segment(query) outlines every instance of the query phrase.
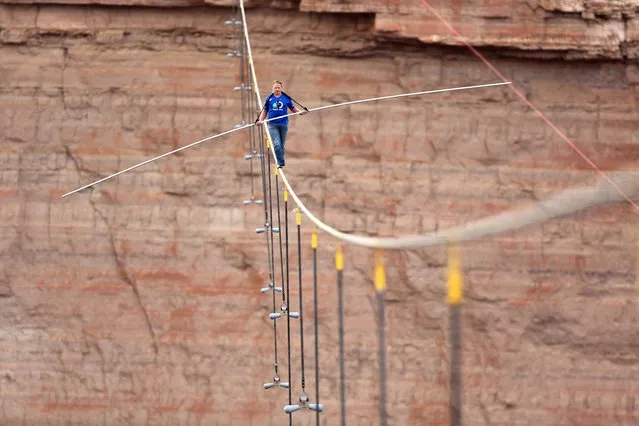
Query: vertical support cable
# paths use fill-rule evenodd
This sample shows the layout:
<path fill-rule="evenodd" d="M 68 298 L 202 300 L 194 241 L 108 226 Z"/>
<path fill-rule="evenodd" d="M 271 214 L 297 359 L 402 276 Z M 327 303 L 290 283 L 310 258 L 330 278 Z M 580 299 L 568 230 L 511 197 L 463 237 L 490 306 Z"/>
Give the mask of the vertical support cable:
<path fill-rule="evenodd" d="M 264 147 L 265 143 L 268 144 L 268 139 L 265 140 L 263 132 L 258 132 L 259 137 L 260 157 L 260 164 L 262 183 L 263 201 L 265 216 L 265 223 L 268 223 L 268 212 L 266 186 L 267 188 L 266 179 L 266 170 L 265 162 Z M 268 232 L 267 235 L 267 246 L 268 244 Z M 270 257 L 269 262 L 270 264 Z"/>
<path fill-rule="evenodd" d="M 273 321 L 273 327 L 274 349 L 274 372 L 277 377 L 279 374 L 278 356 L 277 335 L 277 326 L 276 321 Z M 275 300 L 274 277 L 271 270 L 269 274 L 270 278 L 270 282 L 273 288 L 272 295 L 272 306 L 273 312 L 275 312 L 276 306 Z M 271 248 L 269 257 L 272 259 L 272 250 Z M 270 245 L 272 246 L 272 235 L 271 237 Z M 267 240 L 269 238 L 267 234 Z M 266 244 L 269 244 L 268 240 Z"/>
<path fill-rule="evenodd" d="M 240 34 L 239 40 L 240 66 L 240 95 L 242 108 L 241 119 L 241 125 L 245 125 L 247 121 L 246 120 L 246 112 L 244 107 L 246 106 L 245 99 L 244 87 L 245 79 L 245 63 L 247 62 L 245 56 L 245 49 L 244 36 L 243 31 L 239 28 Z"/>
<path fill-rule="evenodd" d="M 250 147 L 250 172 L 252 177 L 254 168 L 253 164 L 253 160 L 257 153 L 256 146 L 258 142 L 256 135 L 257 132 L 262 133 L 254 127 L 249 127 L 250 137 L 251 142 Z M 252 91 L 252 85 L 249 78 L 250 72 L 249 62 L 247 59 L 246 64 L 246 69 L 245 74 L 246 78 L 246 82 L 243 86 L 244 90 Z M 256 104 L 251 101 L 250 97 L 247 93 L 247 99 L 249 107 L 248 112 L 247 122 L 249 122 L 253 116 L 256 109 Z M 254 180 L 255 179 L 251 178 L 251 190 L 253 196 L 254 186 Z M 263 154 L 263 150 L 261 150 L 260 156 L 264 155 Z M 243 33 L 243 38 L 247 44 L 248 42 L 244 37 Z M 246 50 L 248 51 L 248 45 Z"/>
<path fill-rule="evenodd" d="M 234 24 L 238 29 L 238 40 L 239 44 L 238 49 L 240 60 L 239 59 L 240 77 L 240 84 L 238 88 L 240 92 L 241 108 L 241 126 L 247 125 L 247 113 L 250 118 L 253 104 L 248 94 L 245 94 L 246 81 L 249 74 L 247 71 L 248 69 L 247 46 L 244 33 L 242 26 L 238 26 Z M 250 127 L 248 130 L 249 152 L 248 156 L 250 163 L 250 174 L 251 196 L 249 202 L 255 202 L 255 195 L 253 165 L 253 157 L 255 153 L 254 146 L 255 135 L 254 128 Z M 234 4 L 234 9 L 237 8 L 237 17 L 234 17 L 235 22 L 242 22 L 240 10 Z"/>
<path fill-rule="evenodd" d="M 385 272 L 382 254 L 377 251 L 375 266 L 375 285 L 378 314 L 378 352 L 379 374 L 379 424 L 382 426 L 387 426 L 387 415 L 386 408 L 387 386 L 386 361 L 385 320 L 385 311 L 384 296 L 386 288 L 386 281 Z"/>
<path fill-rule="evenodd" d="M 267 231 L 270 235 L 270 246 L 271 256 L 270 260 L 271 266 L 272 282 L 274 285 L 275 279 L 275 275 L 274 268 L 275 270 L 274 261 L 274 239 L 273 235 L 274 231 L 273 226 L 273 211 L 272 188 L 271 162 L 269 157 L 268 164 L 268 187 L 269 195 L 268 193 L 269 216 L 270 220 L 266 227 L 268 227 Z M 269 143 L 268 138 L 267 140 L 267 146 Z"/>
<path fill-rule="evenodd" d="M 270 170 L 270 161 L 269 159 L 268 171 L 269 175 L 268 184 L 268 189 L 269 193 L 268 198 L 268 204 L 269 212 L 268 212 L 266 228 L 267 240 L 268 240 L 270 234 L 269 249 L 269 268 L 270 282 L 273 287 L 272 296 L 272 300 L 273 312 L 276 312 L 275 292 L 274 254 L 272 217 L 272 194 Z M 274 342 L 275 362 L 274 366 L 275 374 L 278 374 L 277 338 L 277 321 L 273 320 Z"/>
<path fill-rule="evenodd" d="M 299 311 L 300 333 L 301 361 L 301 381 L 302 393 L 305 393 L 305 362 L 304 339 L 303 316 L 303 295 L 302 272 L 302 256 L 301 233 L 301 210 L 296 209 L 297 244 L 298 252 L 298 273 L 299 295 Z"/>
<path fill-rule="evenodd" d="M 318 318 L 318 301 L 317 278 L 317 256 L 318 240 L 316 228 L 313 228 L 311 247 L 313 251 L 313 283 L 314 305 L 314 341 L 315 377 L 316 404 L 320 404 L 319 381 L 319 341 Z M 320 412 L 316 411 L 316 426 L 320 426 Z"/>
<path fill-rule="evenodd" d="M 341 245 L 338 244 L 335 259 L 336 263 L 337 277 L 338 301 L 338 326 L 339 348 L 339 364 L 340 386 L 340 426 L 346 426 L 346 419 L 345 415 L 346 409 L 345 386 L 344 357 L 344 324 L 343 301 L 343 255 Z"/>
<path fill-rule="evenodd" d="M 311 403 L 308 395 L 306 392 L 305 365 L 304 335 L 303 318 L 303 284 L 301 231 L 301 209 L 295 208 L 296 217 L 297 239 L 298 267 L 299 287 L 299 302 L 300 306 L 297 314 L 300 321 L 301 373 L 301 386 L 302 390 L 299 399 L 299 403 L 294 405 L 291 403 L 284 407 L 284 411 L 290 414 L 297 411 L 307 409 L 318 412 L 323 411 L 323 405 L 318 403 Z M 289 299 L 290 302 L 290 294 Z"/>
<path fill-rule="evenodd" d="M 251 194 L 251 200 L 255 200 L 254 189 L 254 174 L 253 159 L 255 155 L 255 127 L 249 127 L 249 153 Z M 240 86 L 242 94 L 242 100 L 245 96 L 246 85 L 245 70 L 248 66 L 248 61 L 245 61 L 246 65 L 243 64 L 242 69 L 242 82 Z M 254 103 L 250 101 L 250 96 L 247 95 L 248 110 L 247 113 L 250 121 L 254 108 Z M 242 59 L 244 59 L 245 43 L 244 34 L 242 34 Z M 249 121 L 245 121 L 245 117 L 243 115 L 242 120 L 243 125 Z"/>
<path fill-rule="evenodd" d="M 450 422 L 451 426 L 462 426 L 461 375 L 461 303 L 463 295 L 463 284 L 461 270 L 461 263 L 459 253 L 459 246 L 455 243 L 450 243 L 448 249 L 448 291 L 447 300 L 449 305 L 450 319 L 450 410 Z"/>
<path fill-rule="evenodd" d="M 272 245 L 268 228 L 266 228 L 264 233 L 266 237 L 267 253 L 269 268 L 269 284 L 272 288 L 273 298 L 273 311 L 275 311 L 275 288 L 273 268 L 273 253 L 271 249 Z M 269 218 L 268 204 L 267 191 L 266 173 L 265 156 L 261 154 L 261 166 L 262 188 L 264 204 L 264 217 L 265 225 L 268 225 L 270 221 Z M 273 321 L 274 349 L 274 368 L 275 376 L 279 375 L 277 344 L 277 332 L 276 321 Z M 262 132 L 259 133 L 260 143 L 260 151 L 264 153 L 264 142 L 265 142 Z M 270 190 L 270 177 L 269 179 L 269 192 Z M 266 140 L 267 148 L 268 146 L 268 140 Z"/>
<path fill-rule="evenodd" d="M 250 70 L 249 61 L 245 59 L 245 52 L 249 54 L 250 48 L 244 27 L 245 19 L 239 19 L 242 23 L 240 42 L 240 50 L 241 54 L 240 63 L 240 74 L 241 80 L 240 89 L 241 93 L 242 123 L 245 124 L 244 103 L 244 85 L 248 72 L 245 75 L 245 69 Z M 268 207 L 266 203 L 267 198 L 266 187 L 266 176 L 264 160 L 264 142 L 263 133 L 259 132 L 261 159 L 260 163 L 260 167 L 262 182 L 262 190 L 264 203 L 264 217 L 265 225 L 269 223 L 269 216 Z M 265 229 L 267 252 L 269 267 L 269 283 L 272 289 L 273 297 L 273 310 L 275 310 L 275 288 L 273 270 L 272 266 L 273 262 L 273 254 L 271 248 L 272 244 L 269 240 L 269 234 L 268 229 Z M 273 321 L 274 351 L 274 371 L 276 378 L 278 375 L 277 331 L 275 321 Z M 233 10 L 237 12 L 240 18 L 243 18 L 244 8 L 240 1 L 234 3 Z M 253 179 L 251 178 L 251 200 L 254 200 L 254 194 Z M 253 144 L 254 134 L 252 127 L 250 130 L 250 143 Z M 247 95 L 249 110 L 253 103 Z M 259 104 L 259 94 L 256 88 L 254 90 Z M 253 173 L 251 167 L 251 176 Z M 236 4 L 240 5 L 237 8 Z"/>
<path fill-rule="evenodd" d="M 639 296 L 639 240 L 638 238 L 636 249 L 636 291 Z"/>
<path fill-rule="evenodd" d="M 278 201 L 277 204 L 277 210 L 278 228 L 280 231 L 278 234 L 279 241 L 280 263 L 281 278 L 282 294 L 282 304 L 281 311 L 286 305 L 286 313 L 290 312 L 287 305 L 287 293 L 285 292 L 289 290 L 284 291 L 284 268 L 283 249 L 281 227 L 281 211 L 280 206 L 279 183 L 279 176 L 278 169 L 275 169 L 276 179 L 276 197 Z M 285 189 L 284 194 L 285 204 L 288 200 L 288 193 Z"/>
<path fill-rule="evenodd" d="M 251 151 L 249 154 L 251 161 L 251 198 L 248 203 L 255 202 L 255 195 L 252 158 L 255 153 L 254 143 L 255 139 L 259 137 L 260 161 L 260 172 L 262 183 L 262 194 L 264 202 L 264 216 L 265 232 L 267 251 L 267 259 L 269 266 L 269 285 L 266 289 L 272 291 L 273 310 L 275 310 L 275 291 L 273 259 L 274 255 L 272 248 L 272 233 L 269 232 L 270 224 L 268 205 L 266 204 L 267 198 L 266 168 L 264 161 L 264 139 L 262 131 L 256 133 L 252 127 L 249 131 L 249 139 Z M 249 113 L 253 104 L 250 96 L 245 96 L 244 91 L 246 87 L 245 85 L 248 73 L 244 71 L 249 69 L 249 62 L 245 57 L 247 52 L 249 51 L 248 40 L 245 41 L 245 32 L 242 27 L 241 35 L 239 38 L 240 46 L 240 84 L 242 116 L 242 126 L 246 121 L 245 109 L 248 105 Z M 279 373 L 276 321 L 273 321 L 274 361 L 273 360 L 274 375 L 272 383 L 265 383 L 264 388 L 269 389 L 280 384 Z M 238 13 L 243 13 L 243 9 L 239 9 Z M 231 21 L 234 26 L 238 21 Z M 240 19 L 239 21 L 244 25 L 244 20 Z M 270 191 L 270 176 L 269 178 L 269 193 Z M 258 99 L 260 95 L 255 91 Z M 258 227 L 257 233 L 261 232 Z M 280 386 L 284 386 L 283 382 Z"/>
<path fill-rule="evenodd" d="M 285 290 L 287 299 L 290 305 L 289 266 L 289 243 L 288 220 L 288 192 L 285 188 L 284 193 L 285 226 L 286 265 L 286 286 Z M 288 352 L 288 381 L 289 385 L 288 392 L 289 405 L 292 405 L 292 384 L 293 384 L 291 376 L 291 359 L 290 316 L 287 314 L 287 330 Z M 292 413 L 289 413 L 289 425 L 292 426 Z M 290 306 L 287 307 L 290 313 Z"/>

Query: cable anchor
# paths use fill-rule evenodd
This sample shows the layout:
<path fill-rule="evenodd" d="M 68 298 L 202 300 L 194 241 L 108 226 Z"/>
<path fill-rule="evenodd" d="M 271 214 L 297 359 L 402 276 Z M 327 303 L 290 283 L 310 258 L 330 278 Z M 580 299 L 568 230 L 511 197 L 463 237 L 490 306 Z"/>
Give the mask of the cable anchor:
<path fill-rule="evenodd" d="M 284 406 L 284 411 L 288 414 L 304 409 L 307 409 L 318 412 L 323 412 L 324 408 L 323 404 L 310 403 L 308 395 L 306 393 L 302 393 L 302 394 L 299 398 L 299 404 L 290 405 Z"/>
<path fill-rule="evenodd" d="M 274 320 L 282 317 L 299 318 L 300 316 L 299 312 L 289 312 L 287 306 L 284 302 L 280 307 L 280 313 L 272 313 L 269 315 L 269 319 Z"/>
<path fill-rule="evenodd" d="M 278 292 L 282 292 L 282 288 L 280 287 L 275 287 L 273 283 L 271 282 L 269 282 L 267 286 L 268 287 L 265 287 L 261 288 L 260 292 L 263 293 L 267 293 L 273 291 Z"/>
<path fill-rule="evenodd" d="M 281 382 L 280 377 L 276 374 L 273 378 L 273 382 L 269 383 L 266 383 L 263 385 L 265 390 L 268 389 L 275 387 L 289 388 L 289 383 L 287 382 Z"/>

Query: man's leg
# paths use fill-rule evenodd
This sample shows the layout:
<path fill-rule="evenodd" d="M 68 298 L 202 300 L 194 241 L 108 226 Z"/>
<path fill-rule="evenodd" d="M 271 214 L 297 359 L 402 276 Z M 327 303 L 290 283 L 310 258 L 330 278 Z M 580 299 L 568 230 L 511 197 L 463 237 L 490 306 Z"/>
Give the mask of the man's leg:
<path fill-rule="evenodd" d="M 280 163 L 283 167 L 285 164 L 285 147 L 286 139 L 287 135 L 288 125 L 284 124 L 278 126 L 280 131 L 281 149 L 281 158 L 282 162 Z"/>
<path fill-rule="evenodd" d="M 282 165 L 284 161 L 283 158 L 282 146 L 279 126 L 277 125 L 269 124 L 268 126 L 273 146 L 275 153 L 276 161 L 277 165 Z"/>

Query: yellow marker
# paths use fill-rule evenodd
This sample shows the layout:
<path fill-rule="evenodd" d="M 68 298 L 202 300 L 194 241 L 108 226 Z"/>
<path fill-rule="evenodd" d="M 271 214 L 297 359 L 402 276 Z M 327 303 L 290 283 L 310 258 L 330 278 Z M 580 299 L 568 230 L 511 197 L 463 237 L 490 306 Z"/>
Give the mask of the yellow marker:
<path fill-rule="evenodd" d="M 269 148 L 270 148 L 270 143 L 269 138 L 266 138 L 266 147 Z"/>
<path fill-rule="evenodd" d="M 299 208 L 297 208 L 296 211 L 296 225 L 299 226 L 301 225 L 301 212 Z"/>
<path fill-rule="evenodd" d="M 339 272 L 343 270 L 343 256 L 342 249 L 340 244 L 338 244 L 337 248 L 335 262 L 336 260 L 336 268 Z"/>
<path fill-rule="evenodd" d="M 452 305 L 457 305 L 461 303 L 463 291 L 463 281 L 461 271 L 461 264 L 459 254 L 459 248 L 456 243 L 450 243 L 448 250 L 448 303 Z"/>
<path fill-rule="evenodd" d="M 278 176 L 278 170 L 279 169 L 275 168 L 275 176 Z"/>
<path fill-rule="evenodd" d="M 288 193 L 287 189 L 284 189 L 284 201 L 287 202 L 288 202 Z"/>
<path fill-rule="evenodd" d="M 316 227 L 314 227 L 312 235 L 312 247 L 313 249 L 317 249 L 318 245 L 318 239 L 317 234 Z"/>
<path fill-rule="evenodd" d="M 385 273 L 383 261 L 383 257 L 381 252 L 377 252 L 375 258 L 376 256 L 375 263 L 375 288 L 377 292 L 381 292 L 385 291 L 386 287 Z"/>

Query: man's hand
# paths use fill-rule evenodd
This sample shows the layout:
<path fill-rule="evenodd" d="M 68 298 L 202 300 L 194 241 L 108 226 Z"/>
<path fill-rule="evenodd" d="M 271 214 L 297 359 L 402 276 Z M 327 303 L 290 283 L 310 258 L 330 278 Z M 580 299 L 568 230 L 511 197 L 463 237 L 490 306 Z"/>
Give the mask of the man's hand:
<path fill-rule="evenodd" d="M 308 111 L 306 110 L 299 110 L 299 114 L 302 115 L 304 115 L 308 113 Z"/>
<path fill-rule="evenodd" d="M 256 126 L 261 126 L 263 122 L 264 121 L 259 120 L 258 119 L 255 123 Z"/>

